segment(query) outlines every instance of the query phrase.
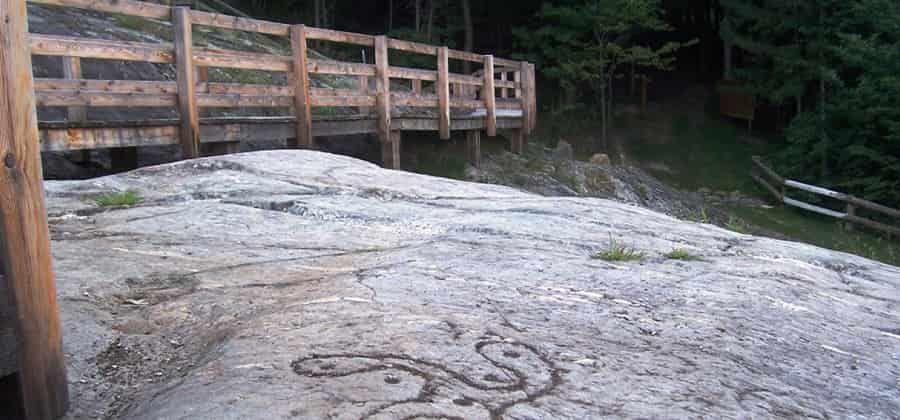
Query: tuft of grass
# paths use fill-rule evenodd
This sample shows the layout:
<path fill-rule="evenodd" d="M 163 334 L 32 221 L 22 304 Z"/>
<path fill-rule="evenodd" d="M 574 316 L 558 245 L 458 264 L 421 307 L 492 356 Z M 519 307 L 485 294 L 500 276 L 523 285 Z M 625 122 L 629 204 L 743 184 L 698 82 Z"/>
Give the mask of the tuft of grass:
<path fill-rule="evenodd" d="M 744 234 L 748 233 L 749 229 L 748 224 L 741 219 L 732 215 L 731 215 L 726 223 L 726 228 L 730 230 L 735 232 Z"/>
<path fill-rule="evenodd" d="M 140 203 L 143 199 L 137 191 L 132 190 L 128 190 L 123 192 L 111 193 L 105 194 L 95 199 L 95 203 L 99 206 L 103 207 L 132 206 Z"/>
<path fill-rule="evenodd" d="M 698 223 L 702 223 L 706 224 L 710 223 L 711 219 L 708 215 L 705 207 L 701 206 L 700 209 L 690 216 L 690 220 Z"/>
<path fill-rule="evenodd" d="M 644 259 L 645 253 L 633 247 L 620 243 L 610 236 L 610 239 L 606 249 L 603 250 L 592 256 L 592 258 L 613 262 L 618 262 L 639 261 Z"/>
<path fill-rule="evenodd" d="M 680 248 L 676 248 L 665 254 L 664 253 L 664 257 L 668 259 L 686 261 L 697 261 L 702 259 L 700 257 L 689 252 L 688 250 Z"/>

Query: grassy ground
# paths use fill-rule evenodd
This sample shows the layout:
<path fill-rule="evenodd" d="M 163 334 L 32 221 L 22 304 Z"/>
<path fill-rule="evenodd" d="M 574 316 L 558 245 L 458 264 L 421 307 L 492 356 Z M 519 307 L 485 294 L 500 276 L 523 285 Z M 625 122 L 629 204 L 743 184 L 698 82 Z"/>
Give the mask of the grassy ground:
<path fill-rule="evenodd" d="M 671 120 L 668 132 L 669 140 L 665 142 L 649 142 L 635 137 L 627 138 L 625 146 L 632 157 L 645 165 L 652 174 L 680 189 L 691 190 L 706 188 L 713 190 L 755 192 L 757 187 L 748 176 L 751 155 L 767 155 L 772 149 L 765 141 L 754 140 L 741 129 L 729 122 L 708 118 L 690 118 L 686 116 L 675 116 Z M 644 120 L 636 118 L 625 122 L 625 130 L 636 124 L 643 124 Z"/>
<path fill-rule="evenodd" d="M 713 191 L 739 192 L 745 196 L 767 199 L 766 192 L 749 178 L 751 155 L 770 155 L 774 150 L 773 141 L 755 133 L 751 136 L 740 122 L 726 120 L 703 112 L 672 107 L 641 115 L 619 115 L 610 134 L 610 144 L 618 143 L 628 163 L 642 167 L 659 179 L 679 189 L 690 191 L 705 189 Z M 900 241 L 860 228 L 849 233 L 835 220 L 801 210 L 779 206 L 709 206 L 727 214 L 722 226 L 735 231 L 804 242 L 830 249 L 851 253 L 900 266 Z M 597 117 L 588 111 L 582 110 L 556 115 L 544 114 L 530 143 L 553 147 L 562 139 L 574 146 L 576 159 L 588 160 L 599 143 L 600 126 Z M 464 180 L 466 169 L 464 138 L 443 141 L 417 148 L 416 172 Z M 499 153 L 505 148 L 505 140 L 483 138 L 482 149 L 484 154 Z M 711 222 L 703 208 L 693 221 Z M 615 153 L 609 153 L 614 160 L 621 158 Z"/>
<path fill-rule="evenodd" d="M 834 219 L 816 215 L 805 211 L 784 206 L 776 206 L 769 209 L 758 207 L 731 207 L 727 209 L 739 217 L 752 227 L 781 234 L 791 239 L 831 249 L 860 255 L 894 265 L 900 266 L 900 241 L 859 228 L 849 232 Z"/>
<path fill-rule="evenodd" d="M 636 118 L 620 123 L 626 139 L 625 147 L 630 155 L 655 176 L 675 187 L 686 190 L 706 189 L 724 191 L 738 191 L 747 196 L 767 198 L 766 192 L 749 178 L 751 155 L 766 155 L 773 152 L 772 141 L 750 135 L 737 123 L 706 115 L 667 115 L 669 130 L 660 130 L 662 135 L 670 138 L 665 141 L 655 138 L 645 130 L 635 130 L 635 124 L 659 125 L 661 116 L 649 116 L 643 120 Z M 801 210 L 782 206 L 732 206 L 719 207 L 729 215 L 727 228 L 743 232 L 790 239 L 844 252 L 852 253 L 895 265 L 900 265 L 900 241 L 860 228 L 848 233 L 836 220 Z"/>

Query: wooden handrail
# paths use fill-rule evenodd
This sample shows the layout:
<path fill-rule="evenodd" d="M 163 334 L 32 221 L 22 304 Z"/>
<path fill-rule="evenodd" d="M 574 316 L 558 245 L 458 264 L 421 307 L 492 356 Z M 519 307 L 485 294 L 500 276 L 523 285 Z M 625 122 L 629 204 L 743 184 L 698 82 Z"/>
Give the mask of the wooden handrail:
<path fill-rule="evenodd" d="M 65 79 L 37 79 L 34 86 L 37 103 L 42 106 L 66 106 L 74 116 L 86 107 L 146 106 L 177 106 L 183 118 L 180 129 L 185 156 L 197 156 L 199 152 L 197 116 L 201 107 L 292 107 L 298 115 L 296 139 L 298 147 L 313 147 L 311 107 L 358 107 L 367 114 L 372 106 L 378 121 L 377 131 L 382 142 L 392 142 L 391 106 L 437 107 L 436 124 L 441 137 L 447 139 L 455 126 L 450 116 L 450 108 L 474 108 L 483 115 L 483 126 L 489 135 L 496 135 L 498 110 L 521 110 L 521 130 L 524 135 L 532 133 L 536 118 L 534 68 L 532 64 L 438 46 L 371 35 L 265 21 L 244 16 L 234 16 L 131 0 L 28 0 L 36 4 L 69 7 L 171 21 L 175 34 L 173 43 L 145 43 L 33 34 L 28 37 L 32 54 L 68 57 L 131 60 L 175 65 L 177 81 L 83 80 L 80 74 L 68 73 Z M 193 24 L 286 37 L 291 39 L 292 55 L 266 54 L 215 48 L 195 48 L 190 39 Z M 375 48 L 375 64 L 308 58 L 308 40 L 328 41 Z M 214 67 L 287 73 L 289 82 L 287 86 L 268 84 L 208 83 L 204 75 L 209 67 Z M 393 66 L 388 62 L 390 49 L 435 57 L 437 70 Z M 336 75 L 356 77 L 358 89 L 329 89 L 312 87 L 311 75 Z M 484 64 L 484 69 L 470 75 L 450 72 L 450 59 Z M 391 78 L 412 81 L 412 92 L 391 91 Z M 433 93 L 423 93 L 423 82 L 434 84 Z M 375 78 L 375 91 L 370 91 L 369 80 Z"/>

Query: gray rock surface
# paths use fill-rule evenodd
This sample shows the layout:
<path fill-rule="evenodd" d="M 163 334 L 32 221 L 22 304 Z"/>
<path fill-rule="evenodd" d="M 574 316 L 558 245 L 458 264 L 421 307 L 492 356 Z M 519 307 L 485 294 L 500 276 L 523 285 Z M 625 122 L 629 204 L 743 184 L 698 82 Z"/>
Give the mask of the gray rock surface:
<path fill-rule="evenodd" d="M 201 419 L 276 418 L 698 418 L 898 418 L 900 408 L 900 268 L 806 245 L 738 234 L 708 225 L 685 222 L 642 208 L 602 199 L 541 197 L 505 187 L 459 182 L 385 169 L 350 158 L 309 151 L 269 151 L 182 162 L 89 181 L 47 182 L 51 228 L 73 402 L 70 418 Z M 590 258 L 612 238 L 634 246 L 648 255 L 643 262 L 613 263 Z M 101 193 L 137 189 L 146 201 L 132 208 L 99 209 L 91 200 Z M 700 261 L 670 261 L 661 254 L 680 247 L 702 257 Z"/>

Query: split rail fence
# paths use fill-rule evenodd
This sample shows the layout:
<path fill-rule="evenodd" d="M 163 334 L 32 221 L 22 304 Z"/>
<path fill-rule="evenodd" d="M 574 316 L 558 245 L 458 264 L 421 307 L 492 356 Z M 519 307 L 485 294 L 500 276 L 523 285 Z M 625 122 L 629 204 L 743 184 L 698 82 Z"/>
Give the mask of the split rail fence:
<path fill-rule="evenodd" d="M 892 208 L 850 195 L 784 178 L 762 162 L 759 156 L 754 156 L 752 160 L 753 166 L 751 177 L 773 195 L 778 202 L 830 217 L 842 220 L 848 223 L 846 227 L 851 228 L 852 224 L 860 225 L 896 236 L 900 236 L 900 227 L 890 225 L 857 215 L 857 209 L 864 209 L 900 220 L 900 210 Z M 788 187 L 840 201 L 844 204 L 844 212 L 834 210 L 817 205 L 804 202 L 788 196 L 786 191 Z"/>
<path fill-rule="evenodd" d="M 472 164 L 479 163 L 481 130 L 494 137 L 498 130 L 510 130 L 511 149 L 518 153 L 535 126 L 535 80 L 533 64 L 380 36 L 376 36 L 279 23 L 130 0 L 28 0 L 35 4 L 69 7 L 171 21 L 174 37 L 173 43 L 143 43 L 33 34 L 28 37 L 32 54 L 64 57 L 65 78 L 35 78 L 35 93 L 38 106 L 70 108 L 67 121 L 42 121 L 39 126 L 43 151 L 59 151 L 180 144 L 186 159 L 201 156 L 201 144 L 210 144 L 214 154 L 236 152 L 236 142 L 287 138 L 294 147 L 313 148 L 315 136 L 376 133 L 381 143 L 385 167 L 399 168 L 400 133 L 405 130 L 438 131 L 442 139 L 449 139 L 452 130 L 466 130 Z M 194 24 L 290 38 L 291 56 L 197 47 L 191 38 Z M 88 80 L 81 78 L 80 63 L 81 58 L 126 60 L 175 65 L 176 81 Z M 178 120 L 108 121 L 86 121 L 83 107 L 178 107 Z M 348 62 L 310 58 L 309 42 L 314 40 L 374 48 L 374 64 Z M 287 73 L 288 85 L 274 85 L 207 82 L 204 76 L 211 67 Z M 272 107 L 293 109 L 293 117 L 250 117 L 200 118 L 200 107 L 230 108 Z M 436 70 L 396 66 L 389 64 L 389 50 L 435 57 Z M 312 88 L 311 74 L 348 76 L 359 80 L 357 89 Z M 313 116 L 313 107 L 357 107 L 375 112 L 349 116 Z M 451 73 L 450 59 L 482 66 L 475 74 Z M 426 115 L 399 114 L 398 107 L 431 109 Z M 409 90 L 391 89 L 391 79 L 409 80 Z M 433 92 L 423 90 L 423 83 L 434 84 Z M 374 78 L 374 90 L 370 90 L 369 78 Z"/>

